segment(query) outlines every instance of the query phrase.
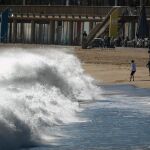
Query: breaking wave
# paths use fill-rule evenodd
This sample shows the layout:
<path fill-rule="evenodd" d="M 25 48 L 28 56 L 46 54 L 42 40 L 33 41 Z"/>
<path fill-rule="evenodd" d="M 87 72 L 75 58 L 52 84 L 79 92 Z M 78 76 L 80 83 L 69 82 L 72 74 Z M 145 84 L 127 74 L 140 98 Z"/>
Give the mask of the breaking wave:
<path fill-rule="evenodd" d="M 52 140 L 52 135 L 55 135 L 50 130 L 52 127 L 64 124 L 75 122 L 82 121 L 82 119 L 77 117 L 77 112 L 81 111 L 78 102 L 80 100 L 92 100 L 96 98 L 101 93 L 100 89 L 95 86 L 92 78 L 84 74 L 84 72 L 79 61 L 73 54 L 69 54 L 56 49 L 54 50 L 47 50 L 40 49 L 31 51 L 17 48 L 13 49 L 6 49 L 5 52 L 1 52 L 0 59 L 0 95 L 1 93 L 0 102 L 0 150 L 14 150 L 23 147 L 28 147 L 33 146 L 47 140 Z"/>

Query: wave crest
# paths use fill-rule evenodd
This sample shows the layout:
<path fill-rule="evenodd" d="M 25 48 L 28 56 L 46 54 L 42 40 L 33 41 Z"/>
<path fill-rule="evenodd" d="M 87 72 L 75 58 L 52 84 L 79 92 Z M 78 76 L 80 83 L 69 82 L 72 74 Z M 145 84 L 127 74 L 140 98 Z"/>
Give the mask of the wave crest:
<path fill-rule="evenodd" d="M 12 52 L 6 52 L 0 55 L 0 65 L 3 66 L 0 71 L 0 93 L 1 91 L 0 106 L 0 149 L 7 150 L 12 149 L 16 149 L 20 147 L 31 146 L 35 145 L 35 142 L 40 140 L 46 136 L 49 129 L 56 125 L 60 125 L 66 123 L 76 122 L 83 120 L 76 116 L 76 112 L 80 111 L 78 100 L 92 100 L 98 96 L 101 92 L 100 89 L 96 87 L 93 83 L 93 79 L 85 74 L 78 59 L 74 55 L 56 51 L 50 51 L 47 56 L 46 54 L 41 55 L 29 52 L 23 52 L 19 48 Z M 48 134 L 51 136 L 51 133 Z"/>

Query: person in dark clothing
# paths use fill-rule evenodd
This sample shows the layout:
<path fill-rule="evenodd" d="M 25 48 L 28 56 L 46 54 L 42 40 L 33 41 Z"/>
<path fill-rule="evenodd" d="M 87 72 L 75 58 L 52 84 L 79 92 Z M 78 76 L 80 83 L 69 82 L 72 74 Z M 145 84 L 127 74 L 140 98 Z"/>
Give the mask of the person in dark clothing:
<path fill-rule="evenodd" d="M 147 64 L 146 65 L 146 66 L 149 70 L 149 77 L 150 75 L 150 59 Z"/>
<path fill-rule="evenodd" d="M 87 34 L 85 30 L 83 33 L 83 37 L 87 37 Z"/>
<path fill-rule="evenodd" d="M 82 48 L 85 49 L 86 49 L 85 43 L 87 42 L 87 34 L 85 30 L 82 34 Z"/>

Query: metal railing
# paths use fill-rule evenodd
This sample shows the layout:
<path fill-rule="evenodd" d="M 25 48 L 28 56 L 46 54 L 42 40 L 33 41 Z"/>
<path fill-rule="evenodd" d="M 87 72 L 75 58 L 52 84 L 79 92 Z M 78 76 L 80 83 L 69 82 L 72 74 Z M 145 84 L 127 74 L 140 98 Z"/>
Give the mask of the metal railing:
<path fill-rule="evenodd" d="M 15 15 L 34 15 L 47 15 L 56 16 L 54 15 L 61 16 L 63 15 L 68 16 L 78 16 L 95 17 L 104 17 L 109 13 L 112 8 L 112 6 L 51 6 L 43 5 L 45 6 L 37 5 L 0 5 L 0 11 L 1 11 L 7 8 L 10 8 L 12 13 Z M 146 9 L 147 16 L 150 17 L 150 6 L 147 6 Z M 136 7 L 137 15 L 139 14 L 140 7 Z M 121 6 L 121 8 L 128 8 L 125 6 Z"/>
<path fill-rule="evenodd" d="M 113 7 L 109 6 L 107 7 L 103 6 L 105 7 L 83 6 L 38 6 L 40 5 L 33 6 L 29 5 L 23 6 L 17 6 L 19 5 L 13 6 L 14 5 L 7 6 L 1 5 L 0 7 L 0 11 L 1 11 L 7 7 L 9 7 L 11 10 L 13 14 L 26 14 L 43 15 L 62 15 L 71 16 L 69 15 L 78 16 L 91 16 L 105 17 L 111 9 Z"/>

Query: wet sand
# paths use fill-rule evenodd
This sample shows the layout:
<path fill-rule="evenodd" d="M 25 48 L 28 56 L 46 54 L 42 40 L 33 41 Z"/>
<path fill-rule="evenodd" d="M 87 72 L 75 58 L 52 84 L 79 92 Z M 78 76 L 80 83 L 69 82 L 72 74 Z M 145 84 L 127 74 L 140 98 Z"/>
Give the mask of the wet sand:
<path fill-rule="evenodd" d="M 150 77 L 148 72 L 148 68 L 146 68 L 146 64 L 149 58 L 148 51 L 148 49 L 132 48 L 126 48 L 106 49 L 88 49 L 84 50 L 79 48 L 75 48 L 75 53 L 80 60 L 81 60 L 83 67 L 85 70 L 85 72 L 89 74 L 94 78 L 101 84 L 130 84 L 138 87 L 145 88 L 150 88 Z M 129 82 L 130 70 L 130 62 L 133 58 L 134 59 L 137 65 L 137 71 L 135 75 L 135 81 Z"/>

